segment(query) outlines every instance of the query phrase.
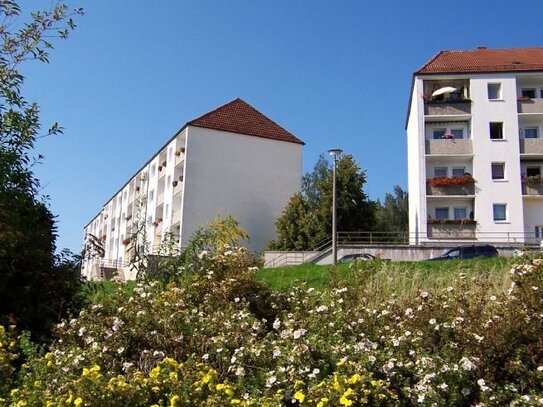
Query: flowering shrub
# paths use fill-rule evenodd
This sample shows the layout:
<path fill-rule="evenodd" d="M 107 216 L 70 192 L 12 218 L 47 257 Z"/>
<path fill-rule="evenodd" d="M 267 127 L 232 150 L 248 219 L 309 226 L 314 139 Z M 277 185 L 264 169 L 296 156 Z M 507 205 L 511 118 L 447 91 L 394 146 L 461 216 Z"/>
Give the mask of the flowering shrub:
<path fill-rule="evenodd" d="M 427 179 L 427 184 L 433 187 L 443 187 L 455 185 L 462 185 L 476 182 L 472 176 L 468 174 L 463 175 L 455 176 L 452 177 L 442 176 Z"/>
<path fill-rule="evenodd" d="M 58 325 L 58 339 L 43 356 L 31 358 L 20 369 L 18 382 L 6 381 L 0 389 L 0 396 L 10 406 L 194 406 L 276 406 L 299 405 L 325 406 L 398 405 L 531 405 L 543 402 L 543 347 L 541 341 L 543 330 L 543 259 L 533 259 L 513 268 L 507 290 L 497 294 L 487 275 L 470 282 L 461 274 L 455 286 L 436 292 L 422 291 L 412 298 L 391 297 L 377 304 L 374 300 L 376 294 L 371 282 L 371 273 L 378 273 L 375 265 L 352 263 L 365 282 L 348 288 L 336 275 L 327 289 L 320 291 L 300 285 L 282 293 L 272 291 L 254 281 L 254 269 L 247 266 L 244 250 L 228 248 L 219 254 L 201 253 L 196 274 L 186 274 L 176 284 L 140 283 L 128 294 L 121 288 L 102 303 L 87 307 L 79 317 Z M 4 329 L 0 338 L 0 372 L 13 377 L 13 366 L 3 358 L 8 340 Z"/>

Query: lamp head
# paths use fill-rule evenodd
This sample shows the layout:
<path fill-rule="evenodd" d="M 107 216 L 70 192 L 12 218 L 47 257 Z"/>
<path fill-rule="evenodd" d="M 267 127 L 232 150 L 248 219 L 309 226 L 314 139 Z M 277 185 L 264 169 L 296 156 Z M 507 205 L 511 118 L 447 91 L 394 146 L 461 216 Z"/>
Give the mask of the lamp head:
<path fill-rule="evenodd" d="M 342 150 L 338 148 L 328 149 L 329 154 L 335 158 L 336 158 L 341 154 L 343 150 Z"/>

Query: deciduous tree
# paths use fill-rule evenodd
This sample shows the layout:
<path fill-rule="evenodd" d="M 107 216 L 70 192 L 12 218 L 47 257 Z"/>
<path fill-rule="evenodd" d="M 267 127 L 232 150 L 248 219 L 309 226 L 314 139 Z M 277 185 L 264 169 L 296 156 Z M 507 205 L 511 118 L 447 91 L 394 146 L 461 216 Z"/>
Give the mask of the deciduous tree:
<path fill-rule="evenodd" d="M 70 11 L 63 2 L 58 2 L 49 9 L 32 13 L 27 22 L 20 22 L 20 6 L 14 1 L 0 0 L 0 312 L 0 323 L 17 324 L 20 329 L 31 329 L 35 336 L 47 335 L 49 326 L 65 314 L 72 297 L 77 289 L 78 273 L 70 268 L 65 261 L 54 254 L 56 233 L 54 218 L 43 199 L 39 194 L 39 180 L 33 175 L 32 166 L 43 157 L 34 155 L 34 148 L 37 137 L 41 135 L 38 104 L 27 101 L 20 92 L 24 79 L 19 66 L 24 62 L 33 60 L 47 62 L 52 48 L 51 38 L 65 38 L 75 26 L 70 16 L 80 14 L 81 10 Z M 55 123 L 45 134 L 56 134 L 63 130 Z"/>

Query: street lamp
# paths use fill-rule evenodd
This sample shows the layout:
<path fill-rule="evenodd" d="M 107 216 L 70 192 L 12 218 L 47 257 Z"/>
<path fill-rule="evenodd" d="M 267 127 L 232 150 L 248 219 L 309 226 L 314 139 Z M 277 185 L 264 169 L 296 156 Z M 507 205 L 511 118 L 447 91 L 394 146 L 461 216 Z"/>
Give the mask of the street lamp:
<path fill-rule="evenodd" d="M 336 212 L 336 174 L 337 160 L 338 156 L 342 153 L 342 150 L 338 148 L 328 150 L 329 154 L 333 157 L 334 162 L 333 169 L 333 191 L 332 214 L 332 257 L 333 257 L 332 261 L 334 265 L 337 263 L 337 235 Z"/>

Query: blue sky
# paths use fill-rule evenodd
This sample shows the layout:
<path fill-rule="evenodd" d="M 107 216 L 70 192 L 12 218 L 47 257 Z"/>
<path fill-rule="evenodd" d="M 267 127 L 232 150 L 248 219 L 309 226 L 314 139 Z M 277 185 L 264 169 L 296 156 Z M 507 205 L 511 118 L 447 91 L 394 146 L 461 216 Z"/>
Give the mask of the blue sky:
<path fill-rule="evenodd" d="M 26 98 L 40 103 L 44 128 L 56 121 L 65 129 L 64 135 L 40 139 L 36 151 L 45 155 L 44 163 L 36 168 L 52 210 L 58 216 L 59 238 L 56 246 L 77 252 L 81 250 L 84 226 L 119 187 L 169 138 L 186 122 L 239 96 L 306 142 L 303 155 L 304 173 L 311 170 L 320 154 L 336 146 L 353 155 L 361 167 L 367 171 L 366 191 L 372 199 L 381 198 L 397 184 L 406 188 L 407 151 L 404 127 L 412 74 L 440 50 L 533 46 L 542 46 L 536 26 L 543 9 L 541 1 L 527 0 L 514 7 L 510 1 L 445 1 L 281 0 L 108 1 L 70 2 L 73 7 L 83 6 L 86 14 L 77 19 L 78 27 L 69 40 L 57 43 L 49 65 L 31 63 L 24 66 Z M 49 1 L 29 0 L 24 5 L 30 10 L 46 7 Z"/>

